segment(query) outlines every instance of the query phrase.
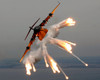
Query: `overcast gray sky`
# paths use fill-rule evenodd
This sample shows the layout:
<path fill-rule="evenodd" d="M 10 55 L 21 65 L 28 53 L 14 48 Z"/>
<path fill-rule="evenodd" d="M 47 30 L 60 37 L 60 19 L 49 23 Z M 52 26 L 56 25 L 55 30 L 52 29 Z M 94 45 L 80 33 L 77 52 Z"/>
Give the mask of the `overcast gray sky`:
<path fill-rule="evenodd" d="M 0 59 L 13 58 L 20 59 L 25 49 L 25 48 L 29 41 L 30 37 L 28 37 L 27 41 L 24 41 L 24 39 L 26 35 L 29 28 L 27 27 L 31 26 L 36 19 L 41 18 L 40 23 L 46 16 L 47 18 L 48 13 L 51 12 L 58 3 L 56 2 L 59 0 L 0 0 Z M 46 26 L 46 27 L 50 27 L 49 26 L 59 22 L 69 17 L 73 17 L 76 21 L 76 26 L 74 27 L 67 27 L 61 30 L 58 38 L 63 39 L 74 42 L 77 44 L 73 51 L 76 55 L 81 56 L 100 56 L 100 0 L 60 0 L 61 4 L 56 11 L 53 18 L 51 18 Z M 52 54 L 60 54 L 55 52 L 57 51 L 55 50 L 53 50 Z M 49 53 L 52 48 L 49 47 Z M 59 51 L 61 50 L 55 47 L 55 49 L 59 50 Z M 65 54 L 67 53 L 65 52 L 64 52 Z M 32 35 L 31 33 L 30 35 Z"/>

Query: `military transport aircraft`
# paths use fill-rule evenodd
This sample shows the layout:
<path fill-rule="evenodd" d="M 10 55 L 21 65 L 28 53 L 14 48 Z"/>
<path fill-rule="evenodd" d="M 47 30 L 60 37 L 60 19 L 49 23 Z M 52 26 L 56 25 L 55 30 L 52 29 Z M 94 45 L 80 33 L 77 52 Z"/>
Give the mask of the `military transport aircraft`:
<path fill-rule="evenodd" d="M 38 37 L 39 40 L 42 40 L 45 37 L 46 33 L 49 31 L 46 29 L 42 27 L 45 26 L 45 24 L 48 22 L 48 20 L 50 19 L 50 17 L 52 17 L 56 9 L 57 9 L 57 7 L 60 5 L 60 3 L 54 9 L 51 13 L 49 13 L 49 15 L 45 18 L 45 20 L 42 21 L 42 23 L 39 25 L 35 27 L 34 27 L 36 23 L 40 20 L 40 18 L 31 27 L 29 27 L 30 29 L 29 29 L 29 32 L 27 34 L 25 38 L 25 41 L 28 36 L 31 30 L 33 30 L 34 32 L 30 40 L 30 42 L 29 42 L 28 46 L 26 47 L 26 49 L 20 60 L 20 62 L 22 61 L 27 52 L 30 50 L 31 45 L 33 44 L 33 42 L 34 42 L 36 37 Z M 33 28 L 34 27 L 34 28 Z"/>

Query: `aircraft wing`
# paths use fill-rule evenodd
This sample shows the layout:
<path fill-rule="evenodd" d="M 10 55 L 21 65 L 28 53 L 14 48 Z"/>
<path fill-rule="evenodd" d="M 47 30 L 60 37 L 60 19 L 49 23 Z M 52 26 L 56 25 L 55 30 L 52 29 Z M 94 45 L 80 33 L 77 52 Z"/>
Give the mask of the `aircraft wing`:
<path fill-rule="evenodd" d="M 40 24 L 41 27 L 45 26 L 45 25 L 48 21 L 53 15 L 55 11 L 60 4 L 60 2 L 54 9 L 50 14 L 49 12 L 49 15 L 44 19 L 46 20 L 42 20 L 44 21 Z"/>
<path fill-rule="evenodd" d="M 31 46 L 35 40 L 36 34 L 33 33 L 32 37 L 27 47 L 26 48 L 26 49 L 23 55 L 20 60 L 20 62 L 21 62 L 28 51 L 29 51 Z"/>

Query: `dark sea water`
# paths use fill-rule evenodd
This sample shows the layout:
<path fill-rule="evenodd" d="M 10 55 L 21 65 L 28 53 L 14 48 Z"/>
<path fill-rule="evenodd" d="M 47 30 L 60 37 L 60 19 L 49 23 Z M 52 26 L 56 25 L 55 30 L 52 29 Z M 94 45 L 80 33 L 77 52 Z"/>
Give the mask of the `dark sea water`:
<path fill-rule="evenodd" d="M 25 73 L 25 70 L 24 65 L 15 60 L 3 60 L 5 61 L 1 61 L 0 64 L 0 80 L 66 80 L 63 74 L 62 73 L 58 74 L 53 74 L 52 70 L 49 68 L 45 68 L 45 65 L 43 61 L 40 62 L 35 65 L 37 69 L 38 70 L 34 73 L 33 71 L 31 76 L 27 76 Z M 89 65 L 89 67 L 85 67 L 85 66 L 75 59 L 56 59 L 56 60 L 62 68 L 64 72 L 65 72 L 68 77 L 69 75 L 69 80 L 100 80 L 100 58 L 98 57 L 94 57 L 96 58 L 82 58 L 86 60 L 85 63 L 86 61 Z"/>
<path fill-rule="evenodd" d="M 63 77 L 62 73 L 58 74 L 53 74 L 51 70 L 52 69 L 37 69 L 37 72 L 33 73 L 33 71 L 31 76 L 27 76 L 25 73 L 25 69 L 0 69 L 0 80 L 66 80 L 64 76 Z M 86 68 L 88 69 L 82 68 L 70 68 L 66 69 L 63 69 L 65 73 L 69 76 L 69 80 L 100 80 L 100 68 Z"/>

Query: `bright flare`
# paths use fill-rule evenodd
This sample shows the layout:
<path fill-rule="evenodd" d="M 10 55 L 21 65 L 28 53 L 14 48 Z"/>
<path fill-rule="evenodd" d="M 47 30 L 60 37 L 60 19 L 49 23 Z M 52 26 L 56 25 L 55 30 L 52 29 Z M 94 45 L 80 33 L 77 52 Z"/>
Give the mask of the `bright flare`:
<path fill-rule="evenodd" d="M 72 45 L 76 46 L 75 45 L 77 44 L 67 41 L 66 41 L 55 39 L 56 44 L 60 46 L 60 47 L 64 49 L 70 53 L 72 53 Z"/>
<path fill-rule="evenodd" d="M 36 69 L 34 65 L 33 66 L 33 71 L 36 72 Z"/>
<path fill-rule="evenodd" d="M 28 62 L 28 63 L 25 64 L 26 72 L 27 75 L 31 75 L 31 70 L 33 69 L 34 72 L 36 72 L 36 68 L 35 68 L 34 64 L 32 64 Z"/>
<path fill-rule="evenodd" d="M 26 73 L 27 75 L 31 75 L 31 71 L 32 67 L 30 63 L 26 63 L 25 65 L 26 69 Z"/>
<path fill-rule="evenodd" d="M 60 73 L 60 71 L 57 65 L 57 64 L 53 59 L 53 58 L 48 55 L 47 54 L 48 60 L 48 61 L 53 72 L 56 73 L 56 72 Z"/>
<path fill-rule="evenodd" d="M 47 62 L 46 56 L 44 56 L 44 60 L 47 68 L 48 66 L 49 68 L 49 64 Z"/>
<path fill-rule="evenodd" d="M 74 26 L 76 22 L 71 18 L 68 18 L 66 21 L 67 26 Z"/>
<path fill-rule="evenodd" d="M 68 42 L 70 41 L 65 41 L 65 42 L 74 46 L 76 46 L 76 43 Z"/>
<path fill-rule="evenodd" d="M 66 76 L 66 80 L 70 79 L 68 78 L 70 77 Z"/>
<path fill-rule="evenodd" d="M 85 66 L 88 66 L 88 64 L 85 64 Z"/>
<path fill-rule="evenodd" d="M 57 66 L 57 64 L 53 59 L 49 60 L 51 61 L 51 64 L 53 68 L 52 67 L 53 71 L 55 71 L 59 73 L 60 73 L 60 71 Z"/>
<path fill-rule="evenodd" d="M 70 44 L 66 43 L 65 42 L 65 47 L 69 53 L 72 53 L 72 46 Z"/>

